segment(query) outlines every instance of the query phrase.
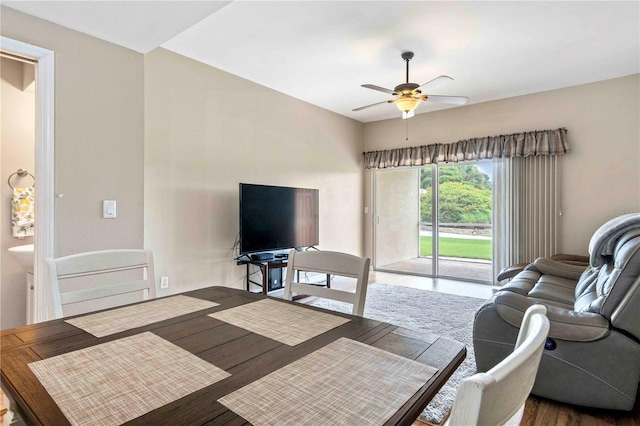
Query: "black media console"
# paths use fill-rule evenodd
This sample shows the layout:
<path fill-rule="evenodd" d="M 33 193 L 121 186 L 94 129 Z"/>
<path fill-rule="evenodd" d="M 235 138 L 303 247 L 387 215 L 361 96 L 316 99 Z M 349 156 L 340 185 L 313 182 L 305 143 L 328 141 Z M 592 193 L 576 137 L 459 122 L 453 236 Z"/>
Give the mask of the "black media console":
<path fill-rule="evenodd" d="M 246 255 L 236 259 L 237 265 L 246 265 L 246 290 L 251 292 L 251 284 L 261 287 L 262 293 L 266 295 L 268 292 L 284 288 L 284 282 L 285 276 L 283 272 L 286 271 L 288 259 L 288 253 L 280 254 L 265 253 L 261 254 Z M 261 282 L 252 280 L 250 268 L 251 264 L 260 268 L 262 278 Z M 331 276 L 327 274 L 325 284 L 313 284 L 324 286 L 330 288 L 330 282 Z M 300 271 L 297 271 L 297 278 L 299 281 L 299 275 Z"/>
<path fill-rule="evenodd" d="M 266 295 L 268 291 L 280 289 L 284 287 L 283 277 L 284 279 L 283 269 L 287 268 L 287 258 L 277 258 L 272 254 L 271 254 L 265 259 L 254 259 L 252 254 L 251 259 L 238 259 L 237 264 L 239 265 L 246 264 L 246 290 L 250 292 L 250 285 L 254 284 L 262 288 L 262 293 Z M 262 281 L 260 282 L 251 280 L 250 265 L 254 265 L 260 268 L 262 277 Z"/>

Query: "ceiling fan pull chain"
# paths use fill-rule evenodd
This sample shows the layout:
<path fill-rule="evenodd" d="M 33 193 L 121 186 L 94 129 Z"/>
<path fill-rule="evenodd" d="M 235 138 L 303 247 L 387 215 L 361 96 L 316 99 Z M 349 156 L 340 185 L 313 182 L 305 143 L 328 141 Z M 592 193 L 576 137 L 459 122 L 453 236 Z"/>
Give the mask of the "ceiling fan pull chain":
<path fill-rule="evenodd" d="M 406 139 L 404 140 L 408 141 L 408 122 L 409 124 L 408 118 L 406 121 L 405 119 L 406 129 Z"/>

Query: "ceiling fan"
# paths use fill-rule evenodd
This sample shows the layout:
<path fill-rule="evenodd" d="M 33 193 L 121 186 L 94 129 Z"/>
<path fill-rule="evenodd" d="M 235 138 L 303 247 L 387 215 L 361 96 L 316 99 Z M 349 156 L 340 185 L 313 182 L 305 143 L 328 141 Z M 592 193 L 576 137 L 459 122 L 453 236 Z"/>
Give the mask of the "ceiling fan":
<path fill-rule="evenodd" d="M 436 103 L 444 103 L 458 105 L 463 105 L 467 103 L 469 97 L 459 96 L 432 95 L 422 94 L 422 91 L 430 91 L 446 83 L 453 81 L 452 77 L 442 75 L 433 79 L 428 82 L 421 85 L 409 82 L 409 62 L 414 56 L 414 52 L 403 52 L 401 56 L 406 63 L 406 83 L 399 84 L 393 90 L 370 84 L 365 84 L 361 86 L 367 88 L 394 95 L 396 98 L 353 109 L 353 111 L 359 111 L 367 108 L 386 103 L 394 103 L 403 114 L 402 118 L 407 119 L 413 117 L 416 109 L 421 102 L 426 101 Z"/>

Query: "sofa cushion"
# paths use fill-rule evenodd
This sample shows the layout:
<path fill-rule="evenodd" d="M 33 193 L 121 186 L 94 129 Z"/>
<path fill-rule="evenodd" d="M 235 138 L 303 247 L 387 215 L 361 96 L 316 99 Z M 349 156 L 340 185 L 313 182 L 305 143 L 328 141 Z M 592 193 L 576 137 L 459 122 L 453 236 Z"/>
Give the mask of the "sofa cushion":
<path fill-rule="evenodd" d="M 569 309 L 573 309 L 574 303 L 575 281 L 549 275 L 541 275 L 531 264 L 532 269 L 526 269 L 518 274 L 510 281 L 501 288 L 501 290 L 508 291 L 537 300 L 538 303 Z"/>
<path fill-rule="evenodd" d="M 542 258 L 542 257 L 535 260 L 533 264 L 537 270 L 543 274 L 556 276 L 576 281 L 578 280 L 587 268 L 588 265 L 579 264 L 577 265 L 551 259 L 552 258 Z"/>
<path fill-rule="evenodd" d="M 528 293 L 528 297 L 545 300 L 559 302 L 568 305 L 573 308 L 575 297 L 575 289 L 576 281 L 551 275 L 542 275 L 531 291 Z"/>

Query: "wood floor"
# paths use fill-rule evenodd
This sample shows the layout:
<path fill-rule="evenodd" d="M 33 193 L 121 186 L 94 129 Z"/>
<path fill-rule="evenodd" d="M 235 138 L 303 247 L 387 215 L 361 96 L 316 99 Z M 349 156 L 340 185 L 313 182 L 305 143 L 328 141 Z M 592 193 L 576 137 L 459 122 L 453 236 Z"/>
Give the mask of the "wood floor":
<path fill-rule="evenodd" d="M 630 412 L 618 412 L 603 410 L 598 410 L 564 404 L 541 398 L 531 396 L 526 403 L 524 415 L 521 426 L 548 426 L 552 425 L 565 426 L 619 425 L 630 426 L 640 426 L 640 398 L 637 398 L 634 409 Z M 436 279 L 418 276 L 379 272 L 371 272 L 369 278 L 370 284 L 375 282 L 395 285 L 399 285 L 453 294 L 483 298 L 489 298 L 496 290 L 492 286 L 445 279 Z M 342 283 L 337 283 L 333 287 L 348 288 L 350 284 Z M 425 426 L 422 422 L 416 421 L 413 426 Z"/>
<path fill-rule="evenodd" d="M 523 418 L 521 425 L 531 426 L 532 425 L 558 425 L 562 426 L 567 425 L 571 426 L 612 425 L 622 425 L 635 426 L 640 425 L 640 398 L 636 398 L 636 403 L 634 409 L 630 412 L 616 412 L 612 411 L 591 409 L 563 404 L 533 396 L 531 396 L 527 401 Z"/>

